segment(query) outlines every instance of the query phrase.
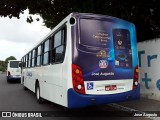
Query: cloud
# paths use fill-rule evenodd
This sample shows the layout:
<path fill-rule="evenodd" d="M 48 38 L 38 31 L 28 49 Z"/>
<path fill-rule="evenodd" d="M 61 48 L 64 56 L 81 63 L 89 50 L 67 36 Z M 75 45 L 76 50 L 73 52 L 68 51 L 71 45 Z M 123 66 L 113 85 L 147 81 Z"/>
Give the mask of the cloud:
<path fill-rule="evenodd" d="M 41 19 L 39 15 L 32 15 L 33 19 L 39 18 L 40 20 L 41 21 L 36 21 L 32 23 L 31 24 L 26 22 L 26 19 L 28 15 L 29 17 L 28 10 L 26 10 L 23 15 L 22 13 L 20 16 L 20 19 L 14 18 L 11 19 L 7 17 L 5 18 L 0 18 L 0 60 L 4 60 L 8 57 L 12 55 L 19 59 L 39 41 L 48 33 L 50 32 L 50 29 L 49 29 L 44 26 L 43 27 L 43 22 L 42 17 Z"/>
<path fill-rule="evenodd" d="M 10 56 L 15 56 L 19 61 L 23 55 L 28 51 L 28 45 L 31 46 L 31 43 L 30 45 L 25 43 L 18 43 L 6 40 L 0 40 L 0 58 L 1 60 L 5 60 L 6 58 Z"/>

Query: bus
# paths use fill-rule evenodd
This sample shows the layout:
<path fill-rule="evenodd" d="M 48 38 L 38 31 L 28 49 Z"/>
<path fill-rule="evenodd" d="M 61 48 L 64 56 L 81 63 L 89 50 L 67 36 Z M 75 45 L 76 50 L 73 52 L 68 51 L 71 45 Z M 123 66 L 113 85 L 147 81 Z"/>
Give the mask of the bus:
<path fill-rule="evenodd" d="M 7 66 L 7 82 L 16 81 L 14 80 L 20 81 L 21 79 L 21 67 L 18 65 L 22 62 L 21 61 L 15 60 L 9 60 Z"/>
<path fill-rule="evenodd" d="M 85 13 L 71 13 L 65 18 L 47 35 L 37 44 L 23 56 L 21 60 L 23 64 L 22 71 L 22 77 L 21 82 L 24 87 L 32 91 L 36 94 L 36 98 L 38 103 L 42 103 L 44 99 L 60 105 L 70 108 L 79 108 L 88 106 L 104 104 L 113 103 L 124 101 L 133 100 L 139 99 L 140 95 L 140 85 L 138 79 L 138 66 L 137 47 L 135 25 L 129 22 L 113 17 L 104 15 Z"/>

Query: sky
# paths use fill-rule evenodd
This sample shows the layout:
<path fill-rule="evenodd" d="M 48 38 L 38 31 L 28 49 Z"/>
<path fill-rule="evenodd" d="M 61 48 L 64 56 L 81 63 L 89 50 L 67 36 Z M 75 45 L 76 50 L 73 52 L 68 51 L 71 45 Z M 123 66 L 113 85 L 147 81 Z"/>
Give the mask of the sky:
<path fill-rule="evenodd" d="M 31 15 L 34 20 L 31 24 L 26 22 L 27 16 L 29 16 L 29 11 L 25 9 L 24 14 L 20 14 L 20 19 L 14 18 L 14 16 L 11 20 L 9 17 L 0 17 L 0 60 L 4 60 L 8 57 L 13 56 L 15 56 L 17 60 L 21 60 L 22 56 L 24 55 L 40 41 L 46 35 L 50 32 L 50 29 L 44 26 L 43 19 L 38 15 Z M 40 21 L 36 21 L 36 17 L 40 19 Z"/>

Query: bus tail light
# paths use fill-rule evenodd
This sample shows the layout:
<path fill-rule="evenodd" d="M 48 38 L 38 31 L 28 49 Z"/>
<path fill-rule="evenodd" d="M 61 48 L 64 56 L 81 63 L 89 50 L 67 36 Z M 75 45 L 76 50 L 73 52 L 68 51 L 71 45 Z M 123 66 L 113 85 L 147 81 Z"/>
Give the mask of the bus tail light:
<path fill-rule="evenodd" d="M 9 70 L 8 72 L 8 76 L 10 76 L 11 75 Z"/>
<path fill-rule="evenodd" d="M 137 89 L 135 88 L 137 87 L 139 83 L 138 79 L 139 75 L 138 77 L 139 71 L 138 66 L 137 66 L 134 71 L 134 76 L 133 85 L 133 89 Z"/>
<path fill-rule="evenodd" d="M 83 76 L 82 71 L 80 67 L 74 64 L 72 64 L 72 77 L 73 87 L 76 92 L 83 94 L 85 94 L 85 89 Z"/>

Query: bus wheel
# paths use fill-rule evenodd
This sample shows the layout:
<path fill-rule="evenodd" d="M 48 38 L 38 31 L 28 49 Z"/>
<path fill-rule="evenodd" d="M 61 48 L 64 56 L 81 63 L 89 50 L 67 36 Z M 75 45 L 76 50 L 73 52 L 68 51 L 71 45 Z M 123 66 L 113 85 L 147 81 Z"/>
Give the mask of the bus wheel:
<path fill-rule="evenodd" d="M 24 76 L 23 78 L 23 82 L 22 85 L 23 83 L 23 88 L 24 90 L 28 90 L 26 86 L 24 84 Z"/>
<path fill-rule="evenodd" d="M 23 88 L 24 90 L 28 90 L 27 87 L 26 88 L 23 84 Z"/>
<path fill-rule="evenodd" d="M 9 79 L 7 79 L 7 83 L 10 83 Z"/>
<path fill-rule="evenodd" d="M 39 83 L 37 83 L 36 86 L 36 92 L 35 90 L 36 94 L 36 98 L 38 103 L 41 104 L 42 104 L 44 100 L 42 100 L 44 99 L 40 97 L 40 90 Z"/>
<path fill-rule="evenodd" d="M 24 90 L 28 90 L 27 89 L 24 85 L 23 88 Z"/>

